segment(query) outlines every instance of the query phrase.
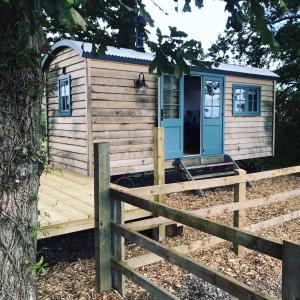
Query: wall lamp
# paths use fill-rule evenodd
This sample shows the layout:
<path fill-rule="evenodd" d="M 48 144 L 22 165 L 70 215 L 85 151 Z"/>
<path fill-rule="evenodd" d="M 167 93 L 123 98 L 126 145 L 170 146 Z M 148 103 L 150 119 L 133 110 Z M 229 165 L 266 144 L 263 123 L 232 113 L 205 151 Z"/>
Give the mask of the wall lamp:
<path fill-rule="evenodd" d="M 135 86 L 135 87 L 141 91 L 145 91 L 147 87 L 145 79 L 144 73 L 140 73 L 137 80 L 134 80 Z"/>

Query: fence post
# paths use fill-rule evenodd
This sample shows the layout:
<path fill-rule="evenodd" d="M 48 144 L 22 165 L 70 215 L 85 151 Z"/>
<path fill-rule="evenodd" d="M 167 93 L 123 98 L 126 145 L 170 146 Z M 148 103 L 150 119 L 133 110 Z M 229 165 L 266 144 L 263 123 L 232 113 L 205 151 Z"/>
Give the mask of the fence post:
<path fill-rule="evenodd" d="M 164 128 L 160 127 L 155 127 L 154 130 L 154 154 L 153 152 L 154 160 L 154 185 L 158 185 L 166 183 L 165 182 L 165 178 L 164 157 Z M 159 228 L 154 230 L 154 237 L 155 239 L 160 241 L 164 239 L 165 237 L 165 226 L 160 224 Z M 157 195 L 154 197 L 154 201 L 158 202 L 165 203 L 165 195 Z"/>
<path fill-rule="evenodd" d="M 234 202 L 242 202 L 246 201 L 246 182 L 244 181 L 245 182 L 241 182 L 234 185 Z M 233 225 L 237 227 L 242 228 L 245 224 L 245 210 L 237 210 L 239 211 L 234 211 L 233 221 Z M 238 245 L 237 243 L 233 243 L 233 249 L 235 254 L 239 255 L 243 254 L 244 250 L 244 247 Z M 242 169 L 238 169 L 234 171 L 236 171 L 237 175 L 242 176 L 246 174 L 246 171 Z"/>
<path fill-rule="evenodd" d="M 94 203 L 95 225 L 95 256 L 96 278 L 96 286 L 97 292 L 107 291 L 112 289 L 111 266 L 111 211 L 109 194 L 110 182 L 109 146 L 109 143 L 102 143 L 98 144 L 94 144 Z"/>
<path fill-rule="evenodd" d="M 112 254 L 114 258 L 118 261 L 124 261 L 125 259 L 125 255 L 124 251 L 125 241 L 123 237 L 119 235 L 118 235 L 112 231 Z M 111 198 L 112 206 L 112 212 L 111 218 L 114 223 L 120 224 L 124 224 L 124 203 L 114 198 Z M 125 298 L 126 291 L 125 288 L 125 277 L 119 272 L 113 269 L 112 270 L 112 285 L 113 289 L 117 290 L 122 297 Z"/>
<path fill-rule="evenodd" d="M 300 245 L 287 241 L 283 241 L 282 268 L 282 299 L 287 300 L 293 300 L 300 299 L 300 275 L 299 277 L 300 271 Z"/>

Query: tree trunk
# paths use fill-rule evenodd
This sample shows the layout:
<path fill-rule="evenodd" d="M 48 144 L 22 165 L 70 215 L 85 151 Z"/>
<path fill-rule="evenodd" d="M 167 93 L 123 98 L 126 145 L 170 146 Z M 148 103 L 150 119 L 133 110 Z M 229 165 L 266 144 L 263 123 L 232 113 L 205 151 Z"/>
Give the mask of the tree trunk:
<path fill-rule="evenodd" d="M 37 216 L 37 196 L 39 181 L 43 166 L 43 159 L 40 148 L 39 120 L 40 116 L 40 97 L 41 75 L 39 62 L 40 58 L 38 54 L 40 53 L 39 39 L 37 35 L 33 36 L 28 35 L 28 22 L 22 13 L 21 4 L 25 5 L 26 1 L 10 1 L 9 4 L 0 3 L 0 111 L 0 241 L 0 299 L 36 299 L 34 267 L 36 260 L 36 232 L 38 227 Z M 33 14 L 38 13 L 38 1 L 32 1 Z"/>

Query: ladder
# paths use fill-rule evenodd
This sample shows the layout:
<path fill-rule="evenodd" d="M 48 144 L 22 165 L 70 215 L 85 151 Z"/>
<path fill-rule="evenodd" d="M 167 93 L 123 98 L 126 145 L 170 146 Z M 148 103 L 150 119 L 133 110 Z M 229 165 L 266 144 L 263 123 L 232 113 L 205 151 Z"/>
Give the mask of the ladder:
<path fill-rule="evenodd" d="M 233 175 L 235 174 L 235 169 L 238 169 L 239 167 L 235 161 L 228 155 L 221 155 L 223 156 L 203 157 L 204 158 L 198 157 L 187 157 L 179 159 L 176 159 L 175 163 L 177 168 L 182 175 L 183 179 L 192 181 L 204 179 L 221 177 Z M 203 192 L 200 190 L 195 191 L 199 196 L 203 196 Z"/>

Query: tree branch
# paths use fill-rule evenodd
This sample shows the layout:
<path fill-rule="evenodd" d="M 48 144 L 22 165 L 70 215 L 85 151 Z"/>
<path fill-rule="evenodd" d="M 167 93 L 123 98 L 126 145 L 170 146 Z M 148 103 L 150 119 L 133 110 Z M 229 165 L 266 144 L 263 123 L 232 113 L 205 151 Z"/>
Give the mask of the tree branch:
<path fill-rule="evenodd" d="M 272 24 L 274 24 L 287 20 L 300 19 L 300 15 L 295 15 L 291 16 L 286 16 L 272 22 Z"/>

